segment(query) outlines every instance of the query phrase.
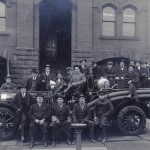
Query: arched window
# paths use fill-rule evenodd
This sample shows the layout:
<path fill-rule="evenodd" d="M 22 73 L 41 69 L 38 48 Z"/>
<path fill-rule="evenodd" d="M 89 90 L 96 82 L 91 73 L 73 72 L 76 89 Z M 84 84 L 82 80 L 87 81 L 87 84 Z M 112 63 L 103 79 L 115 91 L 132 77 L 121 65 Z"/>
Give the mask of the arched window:
<path fill-rule="evenodd" d="M 5 3 L 0 1 L 0 31 L 5 31 L 5 23 L 6 19 L 5 10 L 6 5 L 5 7 Z"/>
<path fill-rule="evenodd" d="M 123 36 L 125 36 L 134 37 L 135 35 L 135 25 L 136 21 L 135 16 L 136 18 L 136 13 L 135 8 L 130 7 L 126 7 L 123 11 Z"/>
<path fill-rule="evenodd" d="M 103 13 L 102 26 L 103 30 L 102 31 L 103 36 L 115 36 L 115 19 L 116 21 L 115 14 L 115 9 L 113 7 L 109 6 L 103 8 Z"/>

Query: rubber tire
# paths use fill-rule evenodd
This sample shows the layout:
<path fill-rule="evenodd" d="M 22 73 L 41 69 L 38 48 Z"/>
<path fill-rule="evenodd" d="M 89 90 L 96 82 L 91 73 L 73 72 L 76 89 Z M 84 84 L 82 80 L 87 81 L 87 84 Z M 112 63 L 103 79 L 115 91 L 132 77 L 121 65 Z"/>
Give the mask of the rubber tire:
<path fill-rule="evenodd" d="M 0 138 L 1 142 L 3 139 L 3 141 L 12 139 L 13 135 L 14 136 L 15 131 L 14 128 L 15 130 L 14 124 L 13 124 L 12 131 L 8 134 L 2 137 L 1 135 Z M 10 114 L 14 117 L 15 117 L 15 114 L 11 109 L 3 107 L 0 107 L 0 113 L 2 111 L 9 112 L 9 114 Z M 14 118 L 13 119 L 13 123 L 14 123 Z"/>
<path fill-rule="evenodd" d="M 127 135 L 132 136 L 138 135 L 142 133 L 144 128 L 145 128 L 146 121 L 146 117 L 144 111 L 140 108 L 136 106 L 129 106 L 124 108 L 119 112 L 117 121 L 119 129 L 123 135 Z M 121 124 L 123 117 L 124 119 L 124 115 L 130 111 L 138 111 L 136 112 L 140 113 L 142 119 L 140 123 L 139 128 L 134 131 L 130 131 L 132 132 L 126 130 L 122 125 L 122 122 Z"/>

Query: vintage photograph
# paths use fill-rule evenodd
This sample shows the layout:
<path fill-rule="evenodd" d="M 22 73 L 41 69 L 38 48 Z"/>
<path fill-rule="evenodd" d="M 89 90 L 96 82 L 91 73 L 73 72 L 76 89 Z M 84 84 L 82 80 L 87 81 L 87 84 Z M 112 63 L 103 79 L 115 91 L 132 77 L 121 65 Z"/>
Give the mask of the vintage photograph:
<path fill-rule="evenodd" d="M 0 0 L 0 150 L 94 150 L 150 150 L 150 0 Z"/>

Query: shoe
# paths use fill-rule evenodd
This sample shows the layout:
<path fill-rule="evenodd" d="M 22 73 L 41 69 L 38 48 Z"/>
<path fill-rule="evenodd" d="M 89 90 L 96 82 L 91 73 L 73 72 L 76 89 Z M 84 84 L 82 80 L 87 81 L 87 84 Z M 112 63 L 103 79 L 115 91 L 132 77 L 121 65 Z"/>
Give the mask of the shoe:
<path fill-rule="evenodd" d="M 44 142 L 43 145 L 44 147 L 48 147 L 48 146 L 47 142 Z"/>
<path fill-rule="evenodd" d="M 102 142 L 103 144 L 107 142 L 107 137 L 105 135 L 102 140 Z"/>
<path fill-rule="evenodd" d="M 72 144 L 68 138 L 67 140 L 67 144 L 70 145 Z"/>
<path fill-rule="evenodd" d="M 94 138 L 90 138 L 91 142 L 96 143 L 96 140 Z"/>
<path fill-rule="evenodd" d="M 56 143 L 54 139 L 52 142 L 52 146 L 55 147 L 56 145 Z"/>
<path fill-rule="evenodd" d="M 34 142 L 31 142 L 29 148 L 33 148 L 34 146 Z"/>
<path fill-rule="evenodd" d="M 102 140 L 102 136 L 99 136 L 97 140 L 101 142 Z"/>
<path fill-rule="evenodd" d="M 75 138 L 72 142 L 72 145 L 75 145 L 76 144 L 76 140 Z"/>

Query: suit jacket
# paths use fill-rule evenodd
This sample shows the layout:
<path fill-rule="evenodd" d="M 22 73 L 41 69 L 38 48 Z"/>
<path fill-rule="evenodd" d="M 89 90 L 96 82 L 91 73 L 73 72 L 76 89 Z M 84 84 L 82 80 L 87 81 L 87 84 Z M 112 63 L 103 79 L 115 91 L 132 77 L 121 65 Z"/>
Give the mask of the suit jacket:
<path fill-rule="evenodd" d="M 83 109 L 81 107 L 79 103 L 77 104 L 75 104 L 73 108 L 72 116 L 73 118 L 73 122 L 78 122 L 79 120 L 79 122 L 83 120 L 86 121 L 90 120 L 91 118 L 91 112 L 89 106 L 85 105 Z"/>
<path fill-rule="evenodd" d="M 24 100 L 22 96 L 21 92 L 20 92 L 16 94 L 14 101 L 15 101 L 15 104 L 18 110 L 19 108 L 21 112 L 22 110 L 22 101 Z M 25 100 L 27 107 L 27 113 L 29 111 L 30 107 L 33 103 L 33 97 L 27 92 L 26 91 Z"/>
<path fill-rule="evenodd" d="M 123 71 L 120 66 L 117 68 L 116 69 L 116 76 L 119 77 L 124 77 L 127 72 L 127 68 L 125 67 L 124 66 Z"/>
<path fill-rule="evenodd" d="M 114 67 L 113 66 L 110 70 L 108 67 L 105 67 L 104 70 L 104 74 L 109 80 L 109 78 L 113 78 L 116 77 L 116 73 L 115 75 L 116 72 Z"/>
<path fill-rule="evenodd" d="M 37 91 L 41 90 L 41 84 L 40 77 L 37 77 L 36 80 L 36 89 Z M 33 77 L 32 79 L 32 77 L 28 79 L 27 82 L 26 86 L 27 90 L 30 90 L 32 86 Z"/>
<path fill-rule="evenodd" d="M 11 82 L 12 83 L 7 83 L 7 82 L 3 84 L 2 83 L 1 90 L 7 90 L 5 91 L 9 90 L 14 91 L 16 90 L 16 85 L 15 84 Z"/>
<path fill-rule="evenodd" d="M 104 74 L 103 69 L 99 68 L 101 67 L 95 66 L 97 67 L 92 69 L 93 75 L 93 79 L 95 80 L 96 79 L 100 79 L 100 76 L 101 78 Z"/>
<path fill-rule="evenodd" d="M 28 114 L 31 121 L 34 122 L 35 120 L 36 119 L 40 119 L 38 120 L 44 119 L 49 122 L 51 118 L 51 114 L 50 107 L 48 106 L 49 105 L 43 102 L 41 106 L 38 105 L 38 103 L 36 103 L 31 106 Z"/>
<path fill-rule="evenodd" d="M 54 80 L 54 76 L 53 78 L 51 74 L 50 73 L 47 77 L 46 73 L 42 73 L 40 77 L 41 78 L 42 88 L 43 91 L 48 90 L 50 90 L 50 80 Z"/>
<path fill-rule="evenodd" d="M 97 102 L 95 103 L 94 110 L 94 117 L 98 117 L 96 116 L 100 117 L 103 116 L 110 117 L 114 111 L 114 108 L 110 100 L 108 99 L 102 100 L 101 99 L 97 100 Z"/>
<path fill-rule="evenodd" d="M 60 109 L 60 106 L 57 104 L 59 103 L 54 103 L 52 107 L 52 116 L 56 116 L 61 123 L 66 122 L 64 121 L 68 121 L 66 120 L 71 118 L 70 109 L 69 111 L 69 106 L 68 106 L 64 104 L 63 105 Z"/>
<path fill-rule="evenodd" d="M 126 73 L 125 78 L 129 78 L 132 82 L 133 84 L 137 84 L 139 81 L 139 76 L 134 70 L 132 73 L 128 72 Z"/>

